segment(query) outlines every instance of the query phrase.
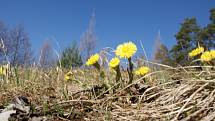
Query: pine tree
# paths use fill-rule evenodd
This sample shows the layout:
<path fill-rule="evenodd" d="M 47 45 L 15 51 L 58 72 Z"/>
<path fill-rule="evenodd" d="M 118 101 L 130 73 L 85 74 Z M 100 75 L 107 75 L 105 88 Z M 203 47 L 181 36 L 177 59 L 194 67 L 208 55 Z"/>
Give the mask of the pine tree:
<path fill-rule="evenodd" d="M 82 58 L 80 54 L 79 50 L 76 43 L 74 41 L 71 47 L 68 47 L 63 50 L 63 51 L 61 56 L 59 65 L 60 65 L 65 68 L 77 67 L 81 67 L 79 66 L 83 65 Z"/>
<path fill-rule="evenodd" d="M 200 40 L 198 35 L 200 31 L 201 30 L 199 25 L 197 23 L 196 18 L 186 18 L 182 24 L 181 23 L 181 27 L 178 33 L 175 35 L 177 42 L 170 51 L 172 60 L 177 64 L 183 65 L 187 65 L 189 64 L 191 60 L 188 58 L 187 54 L 193 49 L 200 45 L 200 46 L 204 46 L 203 40 L 201 38 Z"/>
<path fill-rule="evenodd" d="M 210 49 L 215 48 L 215 8 L 213 9 L 211 9 L 210 12 L 210 22 L 202 31 L 201 35 L 203 40 L 204 40 L 204 44 L 206 45 L 207 49 Z"/>

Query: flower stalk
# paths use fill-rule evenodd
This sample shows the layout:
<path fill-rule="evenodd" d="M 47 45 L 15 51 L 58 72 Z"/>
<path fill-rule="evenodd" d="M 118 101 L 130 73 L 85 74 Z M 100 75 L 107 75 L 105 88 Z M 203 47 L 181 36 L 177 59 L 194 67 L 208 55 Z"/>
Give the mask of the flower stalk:
<path fill-rule="evenodd" d="M 128 57 L 129 66 L 127 70 L 128 72 L 129 77 L 129 81 L 128 84 L 131 84 L 133 80 L 133 64 L 131 60 L 131 56 L 129 59 Z"/>
<path fill-rule="evenodd" d="M 120 69 L 120 59 L 117 57 L 114 58 L 113 57 L 109 63 L 109 67 L 115 71 L 116 72 L 116 76 L 115 79 L 117 84 L 116 87 L 117 89 L 120 85 L 121 74 Z M 122 82 L 121 83 L 122 85 Z"/>
<path fill-rule="evenodd" d="M 110 87 L 109 83 L 105 80 L 105 74 L 103 70 L 101 68 L 100 64 L 98 63 L 99 59 L 99 54 L 95 54 L 93 55 L 87 60 L 86 65 L 91 66 L 91 65 L 95 67 L 100 74 L 99 73 L 100 77 L 100 78 L 103 82 L 106 89 L 109 89 Z"/>
<path fill-rule="evenodd" d="M 131 84 L 133 80 L 133 64 L 131 58 L 135 53 L 136 53 L 137 49 L 136 45 L 132 42 L 127 42 L 122 44 L 121 44 L 117 46 L 115 53 L 118 57 L 128 59 L 129 67 L 128 66 L 127 70 L 129 77 L 129 82 L 127 83 Z"/>

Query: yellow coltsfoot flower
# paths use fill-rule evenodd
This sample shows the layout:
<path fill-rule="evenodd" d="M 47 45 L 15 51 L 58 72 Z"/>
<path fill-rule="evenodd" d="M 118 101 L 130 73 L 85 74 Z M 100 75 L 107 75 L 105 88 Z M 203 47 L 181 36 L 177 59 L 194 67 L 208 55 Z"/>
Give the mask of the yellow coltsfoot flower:
<path fill-rule="evenodd" d="M 150 70 L 150 68 L 144 66 L 142 67 L 138 68 L 140 69 L 135 70 L 135 73 L 134 71 L 135 75 L 143 75 L 147 74 Z"/>
<path fill-rule="evenodd" d="M 207 51 L 203 53 L 200 58 L 202 60 L 200 61 L 207 62 L 208 62 L 212 60 L 211 54 L 210 51 Z"/>
<path fill-rule="evenodd" d="M 6 76 L 8 68 L 7 69 L 7 65 L 4 65 L 0 66 L 0 75 L 5 76 Z"/>
<path fill-rule="evenodd" d="M 121 58 L 127 58 L 127 59 L 131 57 L 136 53 L 137 49 L 136 45 L 132 42 L 128 42 L 118 45 L 118 47 L 116 49 L 115 54 Z"/>
<path fill-rule="evenodd" d="M 98 62 L 99 58 L 99 54 L 95 54 L 93 55 L 87 60 L 86 65 L 90 66 L 91 65 L 96 64 L 94 63 Z"/>
<path fill-rule="evenodd" d="M 193 50 L 189 53 L 189 57 L 193 57 L 198 55 L 204 52 L 204 48 L 203 47 L 199 47 Z"/>
<path fill-rule="evenodd" d="M 215 59 L 215 50 L 211 50 L 210 52 L 212 60 L 213 59 Z"/>
<path fill-rule="evenodd" d="M 75 79 L 74 75 L 70 70 L 69 72 L 65 74 L 64 79 L 64 80 L 69 81 Z"/>
<path fill-rule="evenodd" d="M 114 59 L 113 57 L 109 63 L 109 67 L 113 69 L 117 67 L 118 66 L 120 62 L 119 58 L 115 57 Z"/>

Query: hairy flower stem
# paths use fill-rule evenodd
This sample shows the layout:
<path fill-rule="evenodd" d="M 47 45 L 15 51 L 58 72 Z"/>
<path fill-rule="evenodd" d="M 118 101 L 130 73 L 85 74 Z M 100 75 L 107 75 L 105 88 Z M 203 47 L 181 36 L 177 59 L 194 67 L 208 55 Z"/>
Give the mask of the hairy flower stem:
<path fill-rule="evenodd" d="M 101 78 L 104 79 L 105 75 L 104 71 L 102 70 L 98 62 L 97 61 L 94 65 L 97 70 L 99 71 L 100 75 Z"/>
<path fill-rule="evenodd" d="M 128 57 L 129 67 L 128 69 L 127 69 L 129 77 L 129 81 L 128 84 L 131 84 L 133 80 L 133 64 L 130 57 L 129 59 Z"/>
<path fill-rule="evenodd" d="M 118 65 L 115 70 L 116 72 L 116 83 L 117 83 L 119 84 L 115 87 L 118 88 L 120 84 L 119 82 L 121 78 L 121 74 L 120 70 L 119 65 Z M 122 83 L 121 81 L 121 85 L 124 85 Z"/>
<path fill-rule="evenodd" d="M 201 62 L 200 61 L 196 61 L 196 65 L 197 65 L 201 67 L 196 67 L 196 69 L 202 71 L 203 69 L 201 66 Z M 196 60 L 198 59 L 202 56 L 199 55 L 193 58 Z"/>
<path fill-rule="evenodd" d="M 105 74 L 103 70 L 102 71 L 101 67 L 97 61 L 94 65 L 95 68 L 99 71 L 101 80 L 102 80 L 104 84 L 106 89 L 109 89 L 110 87 L 110 86 L 106 80 L 105 79 Z"/>

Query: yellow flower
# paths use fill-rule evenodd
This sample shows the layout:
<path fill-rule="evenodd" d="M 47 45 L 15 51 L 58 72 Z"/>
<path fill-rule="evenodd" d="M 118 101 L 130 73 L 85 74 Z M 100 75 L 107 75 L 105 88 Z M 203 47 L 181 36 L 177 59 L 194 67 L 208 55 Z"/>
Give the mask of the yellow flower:
<path fill-rule="evenodd" d="M 74 79 L 74 75 L 70 70 L 69 72 L 65 74 L 64 79 L 64 80 L 68 81 Z"/>
<path fill-rule="evenodd" d="M 7 70 L 7 67 L 5 66 L 0 66 L 0 75 L 2 75 L 6 76 L 7 71 L 6 73 Z"/>
<path fill-rule="evenodd" d="M 99 54 L 95 54 L 93 55 L 87 60 L 86 65 L 90 66 L 91 65 L 96 64 L 94 63 L 98 62 L 99 58 Z"/>
<path fill-rule="evenodd" d="M 68 81 L 69 79 L 70 81 L 70 76 L 66 75 L 65 74 L 64 80 Z"/>
<path fill-rule="evenodd" d="M 189 53 L 189 57 L 193 57 L 198 55 L 204 52 L 204 48 L 203 47 L 199 47 L 193 50 Z"/>
<path fill-rule="evenodd" d="M 212 60 L 213 59 L 215 59 L 215 50 L 211 50 L 210 52 Z"/>
<path fill-rule="evenodd" d="M 150 71 L 151 70 L 147 67 L 143 67 L 145 66 L 141 67 L 134 72 L 136 76 L 137 75 L 144 75 Z"/>
<path fill-rule="evenodd" d="M 113 57 L 109 63 L 109 66 L 112 68 L 114 68 L 118 66 L 120 62 L 119 58 L 115 57 L 114 59 Z"/>
<path fill-rule="evenodd" d="M 207 51 L 203 53 L 200 58 L 202 62 L 203 61 L 207 61 L 206 62 L 213 60 L 212 59 L 210 51 Z"/>
<path fill-rule="evenodd" d="M 116 48 L 115 54 L 121 58 L 130 58 L 131 57 L 136 53 L 137 49 L 136 45 L 132 42 L 128 42 L 118 45 L 117 50 Z"/>

